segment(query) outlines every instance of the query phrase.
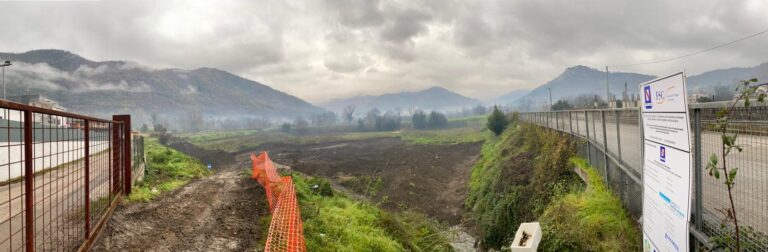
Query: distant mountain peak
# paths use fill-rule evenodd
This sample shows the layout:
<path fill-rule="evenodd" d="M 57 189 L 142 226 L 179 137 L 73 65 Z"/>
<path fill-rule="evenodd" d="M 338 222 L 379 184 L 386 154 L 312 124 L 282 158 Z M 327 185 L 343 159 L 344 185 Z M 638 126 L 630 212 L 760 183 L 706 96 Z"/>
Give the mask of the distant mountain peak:
<path fill-rule="evenodd" d="M 443 87 L 437 86 L 433 86 L 426 89 L 417 92 L 437 91 L 446 92 L 453 92 Z"/>
<path fill-rule="evenodd" d="M 459 109 L 463 107 L 475 106 L 482 103 L 479 101 L 459 94 L 440 86 L 434 86 L 418 91 L 407 91 L 396 93 L 390 93 L 379 95 L 370 95 L 358 96 L 347 98 L 335 99 L 325 104 L 325 107 L 334 111 L 341 111 L 345 106 L 353 105 L 358 108 L 358 111 L 366 111 L 375 108 L 384 111 L 396 109 L 407 109 L 416 108 L 430 110 L 450 110 Z"/>
<path fill-rule="evenodd" d="M 600 71 L 596 69 L 588 66 L 580 65 L 575 65 L 577 66 L 573 66 L 566 69 L 566 72 L 571 71 Z"/>

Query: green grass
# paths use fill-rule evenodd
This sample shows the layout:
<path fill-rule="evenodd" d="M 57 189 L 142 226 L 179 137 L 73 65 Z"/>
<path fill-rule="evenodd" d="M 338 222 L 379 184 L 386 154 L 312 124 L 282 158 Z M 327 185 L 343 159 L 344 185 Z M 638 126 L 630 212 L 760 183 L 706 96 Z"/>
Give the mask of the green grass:
<path fill-rule="evenodd" d="M 134 186 L 127 200 L 135 202 L 146 202 L 151 200 L 164 192 L 171 191 L 184 185 L 193 179 L 200 178 L 209 175 L 210 171 L 198 160 L 166 146 L 161 145 L 156 138 L 150 138 L 145 141 L 145 149 L 147 160 L 147 165 L 143 181 Z"/>
<path fill-rule="evenodd" d="M 304 234 L 308 251 L 451 251 L 452 249 L 442 230 L 447 230 L 438 223 L 421 214 L 413 212 L 391 213 L 382 210 L 371 203 L 356 201 L 330 190 L 330 186 L 325 180 L 292 173 L 301 211 L 304 227 Z M 314 191 L 309 188 L 316 183 L 327 189 Z"/>
<path fill-rule="evenodd" d="M 587 190 L 569 193 L 551 203 L 540 218 L 544 234 L 540 248 L 546 251 L 636 251 L 640 250 L 641 238 L 639 229 L 623 207 L 620 200 L 606 186 L 602 178 L 594 168 L 590 167 L 583 158 L 572 158 L 571 163 L 586 173 L 588 178 Z"/>
<path fill-rule="evenodd" d="M 516 229 L 522 222 L 541 222 L 545 235 L 540 246 L 541 251 L 632 251 L 639 250 L 640 232 L 619 201 L 603 183 L 599 173 L 585 165 L 583 159 L 573 158 L 576 154 L 574 146 L 566 136 L 534 125 L 513 123 L 498 137 L 489 137 L 482 149 L 482 157 L 473 168 L 469 186 L 470 192 L 465 203 L 479 229 L 481 247 L 498 249 L 509 245 Z M 573 166 L 578 166 L 588 174 L 590 183 L 586 186 L 573 171 Z"/>
<path fill-rule="evenodd" d="M 431 130 L 412 130 L 404 131 L 401 135 L 401 139 L 409 143 L 426 145 L 433 144 L 453 144 L 477 142 L 481 142 L 485 140 L 488 134 L 483 130 L 471 127 L 463 127 L 461 128 L 455 128 Z"/>
<path fill-rule="evenodd" d="M 264 131 L 250 130 L 223 132 L 206 132 L 181 136 L 189 142 L 203 148 L 214 150 L 223 150 L 229 152 L 236 152 L 255 148 L 262 144 L 267 143 L 311 144 L 341 141 L 350 141 L 386 137 L 399 137 L 410 144 L 453 144 L 484 141 L 485 137 L 483 123 L 477 123 L 477 118 L 462 119 L 467 122 L 465 126 L 452 128 L 429 130 L 415 130 L 409 129 L 397 131 L 348 132 L 314 133 L 303 135 L 292 134 L 275 131 Z"/>

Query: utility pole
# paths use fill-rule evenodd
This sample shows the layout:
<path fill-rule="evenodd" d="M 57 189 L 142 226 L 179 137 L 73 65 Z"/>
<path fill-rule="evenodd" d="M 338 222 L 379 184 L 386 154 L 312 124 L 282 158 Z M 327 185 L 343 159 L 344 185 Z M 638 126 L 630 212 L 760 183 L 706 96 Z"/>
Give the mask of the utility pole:
<path fill-rule="evenodd" d="M 6 87 L 4 79 L 5 73 L 5 67 L 10 66 L 12 65 L 10 61 L 6 61 L 2 64 L 0 64 L 0 68 L 2 68 L 2 76 L 3 94 L 3 99 L 5 100 L 7 99 L 6 94 Z"/>
<path fill-rule="evenodd" d="M 552 100 L 551 88 L 548 88 L 549 94 L 549 111 L 552 111 L 552 105 L 553 107 Z"/>
<path fill-rule="evenodd" d="M 610 97 L 609 80 L 609 73 L 608 66 L 605 66 L 606 72 L 606 101 L 608 105 L 609 108 L 610 106 Z"/>

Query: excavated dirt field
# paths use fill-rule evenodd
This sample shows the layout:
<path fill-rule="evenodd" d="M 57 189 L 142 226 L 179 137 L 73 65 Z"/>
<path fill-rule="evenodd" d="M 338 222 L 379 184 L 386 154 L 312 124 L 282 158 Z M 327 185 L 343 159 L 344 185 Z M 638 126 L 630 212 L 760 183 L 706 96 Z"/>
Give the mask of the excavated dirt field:
<path fill-rule="evenodd" d="M 449 145 L 414 145 L 405 143 L 398 138 L 378 138 L 373 139 L 305 145 L 281 144 L 264 144 L 258 149 L 269 151 L 271 158 L 276 162 L 290 166 L 294 170 L 312 175 L 330 178 L 334 184 L 339 184 L 355 192 L 371 196 L 371 180 L 381 178 L 381 186 L 374 191 L 373 201 L 383 202 L 382 206 L 390 210 L 398 210 L 404 207 L 416 209 L 444 222 L 454 225 L 462 223 L 463 203 L 467 193 L 467 184 L 472 166 L 479 156 L 481 143 L 469 143 Z"/>
<path fill-rule="evenodd" d="M 122 203 L 115 211 L 112 218 L 93 247 L 95 251 L 249 251 L 261 246 L 256 239 L 268 228 L 260 225 L 259 217 L 268 214 L 264 191 L 258 184 L 243 175 L 243 170 L 251 166 L 248 156 L 252 152 L 268 151 L 275 162 L 289 166 L 293 169 L 307 174 L 330 178 L 335 185 L 340 185 L 357 194 L 364 194 L 387 209 L 397 211 L 404 207 L 416 209 L 451 225 L 461 224 L 465 197 L 471 168 L 479 156 L 481 143 L 470 143 L 450 145 L 414 145 L 405 143 L 398 138 L 378 138 L 364 140 L 302 145 L 277 143 L 265 144 L 251 151 L 234 154 L 205 150 L 183 142 L 172 143 L 171 146 L 221 168 L 209 177 L 191 182 L 178 190 L 161 196 L 149 203 Z M 380 181 L 380 186 L 374 190 L 369 190 L 373 181 Z"/>
<path fill-rule="evenodd" d="M 262 244 L 256 244 L 261 232 L 267 228 L 260 225 L 259 217 L 268 214 L 263 188 L 243 175 L 243 169 L 250 167 L 250 161 L 246 155 L 240 155 L 232 162 L 225 164 L 210 177 L 194 181 L 175 191 L 162 196 L 149 203 L 123 203 L 117 208 L 108 224 L 94 246 L 93 251 L 250 251 Z"/>

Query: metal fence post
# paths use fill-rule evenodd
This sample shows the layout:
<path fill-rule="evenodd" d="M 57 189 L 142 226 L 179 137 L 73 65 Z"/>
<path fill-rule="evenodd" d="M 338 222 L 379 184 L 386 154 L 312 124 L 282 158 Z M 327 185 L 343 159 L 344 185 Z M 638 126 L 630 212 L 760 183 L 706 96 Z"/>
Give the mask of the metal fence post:
<path fill-rule="evenodd" d="M 604 164 L 606 183 L 609 187 L 610 185 L 609 176 L 608 157 L 608 153 L 607 155 L 608 149 L 607 138 L 606 123 L 605 110 L 601 110 L 601 117 L 603 136 L 603 148 Z"/>
<path fill-rule="evenodd" d="M 702 211 L 703 213 L 702 194 L 702 157 L 701 152 L 702 148 L 701 143 L 701 112 L 699 108 L 693 109 L 694 115 L 694 176 L 695 196 L 695 213 L 696 211 L 695 225 L 698 230 L 702 230 L 703 223 L 702 219 L 703 219 Z"/>
<path fill-rule="evenodd" d="M 591 166 L 592 165 L 591 154 L 591 142 L 589 130 L 589 125 L 588 121 L 589 121 L 588 111 L 584 111 L 585 117 L 585 124 L 587 140 L 587 146 L 588 162 Z"/>
<path fill-rule="evenodd" d="M 110 193 L 114 193 L 119 191 L 118 176 L 119 178 L 119 141 L 119 123 L 112 123 L 111 130 L 111 152 L 110 150 L 111 156 L 111 161 L 110 165 L 111 174 Z"/>
<path fill-rule="evenodd" d="M 84 171 L 85 211 L 85 238 L 87 241 L 91 233 L 90 202 L 90 124 L 89 120 L 84 120 Z"/>
<path fill-rule="evenodd" d="M 33 153 L 33 126 L 32 111 L 26 110 L 24 113 L 24 122 L 23 126 L 24 136 L 24 172 L 25 214 L 25 218 L 26 252 L 35 252 L 35 228 L 34 199 L 34 168 L 33 164 L 34 160 Z"/>
<path fill-rule="evenodd" d="M 125 119 L 124 130 L 124 139 L 126 140 L 124 148 L 124 152 L 125 176 L 124 178 L 125 182 L 125 192 L 127 196 L 131 193 L 132 183 L 132 171 L 131 166 L 132 168 L 131 147 L 132 143 L 131 138 L 131 124 L 130 115 L 126 115 Z"/>
<path fill-rule="evenodd" d="M 123 175 L 124 191 L 125 195 L 129 195 L 131 192 L 131 184 L 132 180 L 131 167 L 131 134 L 131 120 L 130 115 L 114 115 L 112 120 L 122 122 L 120 126 L 123 134 L 119 136 L 120 140 L 123 145 L 121 151 L 121 163 L 123 166 Z"/>
<path fill-rule="evenodd" d="M 569 123 L 569 130 L 572 137 L 573 134 L 573 127 L 572 112 L 570 111 L 568 111 Z"/>
<path fill-rule="evenodd" d="M 618 161 L 623 164 L 624 162 L 622 157 L 621 144 L 620 118 L 621 113 L 619 110 L 615 110 L 616 135 L 617 145 L 618 157 Z"/>

